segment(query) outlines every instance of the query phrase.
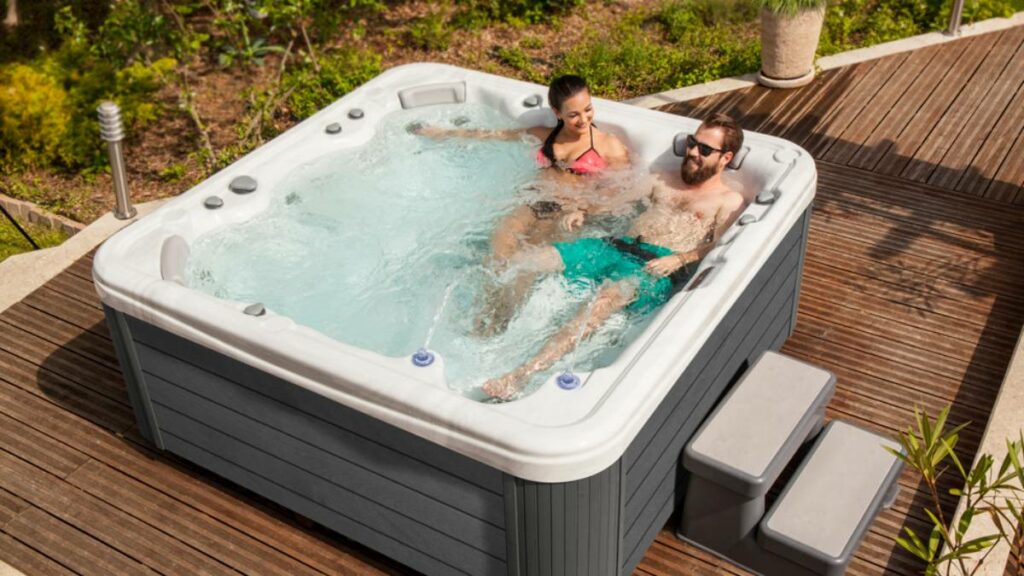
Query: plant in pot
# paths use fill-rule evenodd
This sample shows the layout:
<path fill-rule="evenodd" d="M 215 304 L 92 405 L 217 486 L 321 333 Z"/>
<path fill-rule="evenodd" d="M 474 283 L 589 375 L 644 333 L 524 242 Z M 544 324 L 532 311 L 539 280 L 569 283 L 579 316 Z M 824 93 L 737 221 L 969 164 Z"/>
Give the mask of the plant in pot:
<path fill-rule="evenodd" d="M 814 77 L 814 58 L 823 22 L 827 0 L 761 0 L 762 44 L 762 67 L 757 80 L 763 85 L 775 88 L 792 88 L 802 86 L 812 81 Z"/>

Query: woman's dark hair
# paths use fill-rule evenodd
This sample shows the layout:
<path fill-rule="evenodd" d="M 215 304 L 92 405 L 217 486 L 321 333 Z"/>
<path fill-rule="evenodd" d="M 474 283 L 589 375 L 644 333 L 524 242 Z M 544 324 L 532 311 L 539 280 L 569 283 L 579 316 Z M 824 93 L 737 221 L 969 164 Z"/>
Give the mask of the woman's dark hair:
<path fill-rule="evenodd" d="M 549 105 L 556 110 L 560 110 L 562 105 L 568 99 L 589 88 L 585 80 L 581 77 L 574 75 L 563 75 L 554 79 L 549 86 L 548 99 Z"/>
<path fill-rule="evenodd" d="M 548 98 L 549 105 L 552 109 L 560 111 L 565 101 L 585 90 L 589 90 L 586 80 L 579 76 L 573 75 L 563 75 L 554 79 L 549 85 Z M 555 139 L 565 124 L 560 118 L 557 125 L 551 132 L 542 147 L 542 153 L 553 165 L 555 161 L 553 146 Z"/>

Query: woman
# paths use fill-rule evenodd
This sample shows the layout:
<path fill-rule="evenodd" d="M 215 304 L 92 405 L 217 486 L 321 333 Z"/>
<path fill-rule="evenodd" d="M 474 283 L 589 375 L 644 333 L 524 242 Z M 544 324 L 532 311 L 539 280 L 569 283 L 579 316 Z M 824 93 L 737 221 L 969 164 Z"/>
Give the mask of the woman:
<path fill-rule="evenodd" d="M 594 109 L 587 82 L 579 76 L 565 75 L 555 79 L 549 86 L 548 101 L 557 119 L 556 127 L 540 126 L 517 130 L 481 130 L 451 129 L 429 126 L 415 127 L 415 133 L 430 137 L 458 137 L 514 140 L 528 134 L 542 142 L 536 154 L 538 166 L 545 170 L 545 179 L 553 179 L 555 186 L 537 186 L 538 189 L 551 190 L 546 197 L 518 207 L 502 219 L 492 236 L 492 266 L 499 271 L 504 268 L 509 258 L 526 246 L 552 242 L 564 238 L 565 234 L 581 226 L 592 206 L 585 192 L 593 183 L 590 178 L 607 170 L 628 167 L 630 163 L 628 148 L 614 135 L 601 130 L 593 123 Z M 492 334 L 504 329 L 522 295 L 532 283 L 532 278 L 522 278 L 514 284 L 498 291 L 488 308 L 492 319 L 480 318 L 477 323 L 478 331 Z"/>

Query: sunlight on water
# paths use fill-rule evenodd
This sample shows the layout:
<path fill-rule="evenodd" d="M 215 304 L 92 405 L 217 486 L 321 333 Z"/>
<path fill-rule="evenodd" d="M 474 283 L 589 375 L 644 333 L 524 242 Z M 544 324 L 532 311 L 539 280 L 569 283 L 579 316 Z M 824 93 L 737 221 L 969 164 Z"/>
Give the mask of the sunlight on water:
<path fill-rule="evenodd" d="M 246 224 L 208 234 L 194 242 L 187 273 L 191 287 L 221 298 L 266 304 L 268 308 L 345 343 L 390 356 L 407 357 L 423 345 L 447 289 L 452 285 L 449 301 L 432 334 L 430 348 L 444 357 L 448 385 L 463 392 L 524 362 L 589 299 L 590 292 L 566 285 L 560 274 L 541 278 L 505 332 L 493 337 L 474 336 L 473 321 L 482 307 L 484 287 L 495 278 L 483 265 L 489 253 L 490 235 L 501 218 L 539 193 L 525 191 L 541 176 L 533 159 L 539 143 L 526 139 L 511 142 L 468 139 L 435 140 L 410 133 L 407 128 L 412 122 L 468 128 L 509 128 L 513 120 L 483 106 L 458 105 L 397 112 L 383 119 L 378 136 L 363 148 L 330 154 L 297 167 L 272 194 L 271 208 Z M 610 362 L 641 325 L 621 314 L 582 345 L 576 357 L 576 371 L 587 371 Z M 612 219 L 583 231 L 587 235 L 603 235 L 621 228 L 624 218 Z M 531 381 L 528 391 L 567 366 L 572 355 Z"/>

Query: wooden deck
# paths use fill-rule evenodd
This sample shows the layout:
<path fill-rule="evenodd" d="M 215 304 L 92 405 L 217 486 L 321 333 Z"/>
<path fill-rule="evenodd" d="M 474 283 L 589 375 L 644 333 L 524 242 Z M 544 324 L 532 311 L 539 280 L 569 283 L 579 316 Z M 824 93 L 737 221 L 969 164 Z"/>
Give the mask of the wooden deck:
<path fill-rule="evenodd" d="M 834 370 L 840 383 L 829 413 L 890 434 L 909 425 L 915 404 L 933 412 L 952 402 L 954 421 L 972 420 L 958 448 L 962 458 L 972 458 L 1024 318 L 1024 26 L 827 72 L 810 86 L 790 92 L 750 88 L 671 106 L 673 112 L 700 117 L 719 110 L 735 115 L 747 129 L 780 135 L 806 147 L 819 161 L 819 190 L 811 227 L 798 326 L 784 351 Z M 350 574 L 405 573 L 405 568 L 173 457 L 152 452 L 136 432 L 108 332 L 90 278 L 91 257 L 86 257 L 0 316 L 0 558 L 29 574 Z M 850 570 L 851 574 L 915 574 L 921 566 L 891 542 L 903 525 L 922 530 L 926 519 L 918 508 L 925 500 L 916 476 L 906 472 L 897 504 L 876 522 Z M 715 574 L 744 572 L 681 543 L 666 528 L 636 570 L 640 574 Z"/>

